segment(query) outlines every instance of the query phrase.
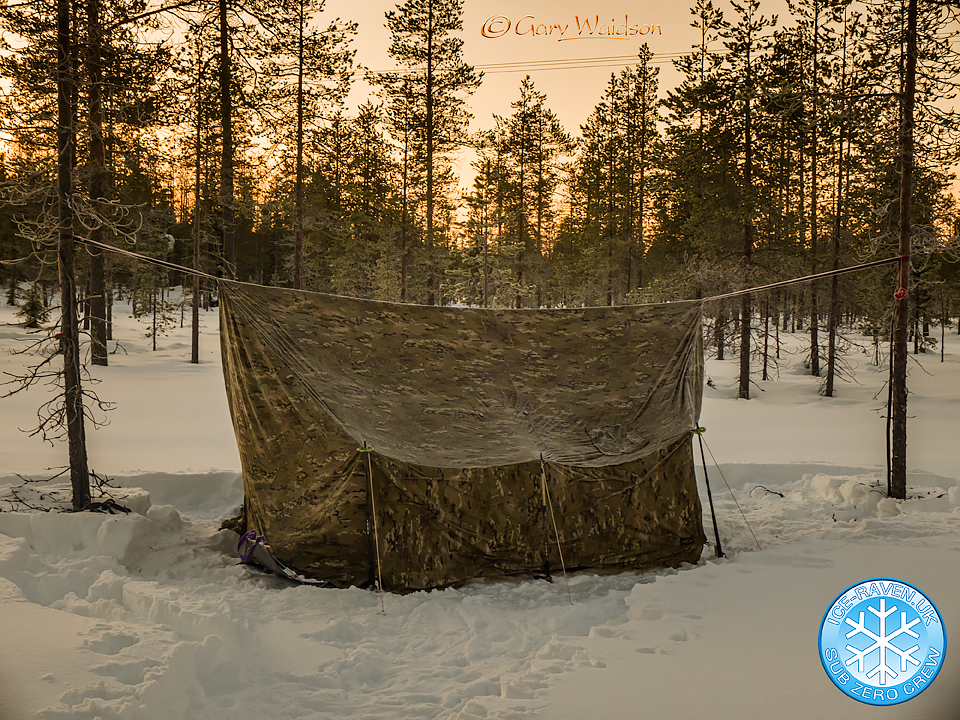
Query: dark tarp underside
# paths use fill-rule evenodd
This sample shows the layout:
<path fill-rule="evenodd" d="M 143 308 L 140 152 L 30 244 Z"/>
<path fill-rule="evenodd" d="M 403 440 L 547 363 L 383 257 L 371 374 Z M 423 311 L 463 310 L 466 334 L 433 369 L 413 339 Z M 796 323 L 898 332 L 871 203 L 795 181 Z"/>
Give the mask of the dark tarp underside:
<path fill-rule="evenodd" d="M 226 385 L 243 467 L 245 498 L 243 524 L 266 536 L 277 558 L 305 575 L 343 585 L 370 582 L 375 554 L 370 531 L 374 506 L 385 589 L 406 590 L 445 586 L 476 577 L 541 572 L 559 567 L 556 539 L 544 500 L 541 457 L 567 568 L 675 566 L 698 558 L 704 541 L 689 432 L 697 426 L 703 386 L 699 302 L 624 307 L 538 310 L 495 310 L 390 304 L 229 282 L 220 282 L 221 339 Z M 367 483 L 361 446 L 369 446 L 373 482 Z"/>

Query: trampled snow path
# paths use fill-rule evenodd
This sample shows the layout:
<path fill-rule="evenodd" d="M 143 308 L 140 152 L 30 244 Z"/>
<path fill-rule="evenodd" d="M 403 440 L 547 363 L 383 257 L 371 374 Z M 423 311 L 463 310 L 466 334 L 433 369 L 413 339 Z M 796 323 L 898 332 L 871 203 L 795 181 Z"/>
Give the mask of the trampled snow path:
<path fill-rule="evenodd" d="M 709 547 L 699 565 L 657 573 L 570 577 L 571 606 L 563 583 L 522 580 L 382 599 L 366 591 L 295 587 L 237 565 L 234 534 L 216 528 L 240 503 L 236 456 L 216 360 L 215 318 L 208 314 L 204 366 L 189 367 L 185 331 L 174 330 L 152 354 L 118 308 L 127 355 L 112 356 L 99 393 L 120 403 L 109 427 L 91 435 L 93 465 L 130 490 L 131 515 L 0 513 L 0 705 L 2 718 L 407 718 L 591 718 L 595 717 L 754 718 L 874 717 L 878 710 L 846 698 L 830 684 L 817 657 L 817 634 L 822 613 L 840 590 L 869 576 L 893 576 L 915 584 L 933 599 L 947 623 L 948 655 L 939 679 L 916 700 L 882 711 L 891 718 L 960 718 L 960 668 L 956 657 L 960 626 L 960 501 L 954 448 L 960 415 L 960 348 L 952 338 L 943 366 L 930 357 L 911 375 L 911 465 L 911 500 L 898 504 L 881 493 L 882 423 L 874 397 L 883 379 L 862 360 L 857 385 L 843 385 L 836 401 L 818 398 L 816 381 L 793 371 L 797 357 L 749 403 L 733 399 L 736 362 L 709 362 L 703 421 L 708 441 L 764 549 L 757 548 L 715 468 L 709 468 L 727 560 L 715 560 Z M 33 394 L 0 404 L 0 488 L 21 483 L 14 472 L 34 474 L 63 463 L 64 449 L 47 450 L 14 429 L 29 422 L 38 398 Z M 1 328 L 0 346 L 8 347 L 24 336 L 19 329 Z M 5 368 L 18 359 L 0 355 Z"/>

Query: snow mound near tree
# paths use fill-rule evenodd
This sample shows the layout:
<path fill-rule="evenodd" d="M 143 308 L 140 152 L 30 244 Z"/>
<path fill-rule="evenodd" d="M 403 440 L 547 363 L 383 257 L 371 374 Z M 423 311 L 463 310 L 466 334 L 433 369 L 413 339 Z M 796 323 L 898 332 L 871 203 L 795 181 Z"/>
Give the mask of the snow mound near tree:
<path fill-rule="evenodd" d="M 77 651 L 95 680 L 70 686 L 75 668 L 46 665 L 46 699 L 33 698 L 47 718 L 158 718 L 299 717 L 324 707 L 324 717 L 343 717 L 359 711 L 370 717 L 420 716 L 483 717 L 486 699 L 503 700 L 508 706 L 528 708 L 556 676 L 577 667 L 602 667 L 602 663 L 571 640 L 624 613 L 623 600 L 637 576 L 598 581 L 594 576 L 571 577 L 569 604 L 566 585 L 530 580 L 478 584 L 468 588 L 388 597 L 357 589 L 337 590 L 300 587 L 238 564 L 235 533 L 218 530 L 216 521 L 183 519 L 171 505 L 151 505 L 148 492 L 127 489 L 122 500 L 137 511 L 119 515 L 28 511 L 0 513 L 0 587 L 15 616 L 34 617 L 40 608 L 61 611 L 90 622 L 76 623 Z M 55 497 L 62 488 L 46 488 L 46 496 Z M 215 478 L 204 487 L 216 489 Z"/>

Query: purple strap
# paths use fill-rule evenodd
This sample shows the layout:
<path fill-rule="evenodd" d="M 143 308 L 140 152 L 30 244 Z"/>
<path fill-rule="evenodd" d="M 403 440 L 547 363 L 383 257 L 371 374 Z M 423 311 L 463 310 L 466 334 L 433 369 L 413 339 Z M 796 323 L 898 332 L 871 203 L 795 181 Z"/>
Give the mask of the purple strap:
<path fill-rule="evenodd" d="M 265 537 L 256 533 L 256 531 L 250 530 L 242 535 L 237 547 L 238 552 L 241 562 L 248 563 L 253 559 L 254 553 L 258 545 L 266 545 Z"/>

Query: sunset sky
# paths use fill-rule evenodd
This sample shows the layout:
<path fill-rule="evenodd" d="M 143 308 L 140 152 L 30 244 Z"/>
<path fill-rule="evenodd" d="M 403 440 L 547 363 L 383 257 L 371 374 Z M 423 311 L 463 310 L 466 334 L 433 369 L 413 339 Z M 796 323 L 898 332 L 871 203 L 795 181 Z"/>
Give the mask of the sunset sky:
<path fill-rule="evenodd" d="M 470 102 L 474 112 L 473 129 L 492 126 L 491 113 L 509 114 L 509 103 L 517 98 L 520 81 L 529 72 L 537 88 L 547 95 L 548 103 L 570 132 L 575 132 L 599 100 L 611 72 L 617 72 L 635 57 L 644 39 L 656 55 L 687 52 L 696 35 L 689 26 L 689 10 L 685 3 L 627 2 L 623 0 L 603 0 L 588 2 L 565 0 L 466 0 L 463 32 L 465 61 L 485 71 L 483 83 Z M 325 16 L 348 18 L 360 23 L 356 44 L 358 61 L 372 70 L 388 70 L 395 67 L 387 53 L 389 34 L 384 25 L 384 13 L 396 6 L 388 0 L 327 0 Z M 628 25 L 635 26 L 636 36 L 600 39 L 598 32 L 608 30 L 612 24 L 616 33 Z M 674 84 L 677 77 L 668 59 L 663 59 L 661 87 Z M 358 84 L 353 99 L 362 98 L 368 90 Z M 552 34 L 531 35 L 542 24 L 541 31 L 552 28 Z M 588 32 L 586 22 L 595 27 L 598 19 L 603 28 Z M 660 32 L 649 32 L 650 26 L 659 26 Z M 481 31 L 489 20 L 486 38 Z M 567 28 L 562 36 L 556 25 Z M 596 67 L 574 67 L 585 63 Z M 592 58 L 614 58 L 598 61 Z"/>
<path fill-rule="evenodd" d="M 666 2 L 615 0 L 464 0 L 464 60 L 485 72 L 481 87 L 468 101 L 474 115 L 471 131 L 493 127 L 492 114 L 510 115 L 510 103 L 518 98 L 520 81 L 529 72 L 537 89 L 547 95 L 547 103 L 570 133 L 576 134 L 602 96 L 611 73 L 618 72 L 635 57 L 641 44 L 646 40 L 660 69 L 660 98 L 682 80 L 670 60 L 688 51 L 700 36 L 690 25 L 693 0 Z M 360 27 L 355 42 L 358 62 L 374 72 L 396 67 L 386 52 L 391 38 L 384 24 L 384 13 L 397 7 L 393 0 L 327 0 L 323 16 L 325 23 L 336 17 L 356 21 Z M 761 0 L 761 12 L 766 16 L 779 15 L 778 28 L 790 22 L 785 0 Z M 598 37 L 600 30 L 588 31 L 584 21 L 595 27 L 597 23 L 618 32 L 635 25 L 638 34 L 613 39 Z M 351 95 L 351 104 L 359 104 L 370 93 L 370 87 L 358 79 Z M 714 0 L 728 20 L 736 15 L 727 0 Z M 463 150 L 459 159 L 462 168 L 468 165 L 471 157 Z M 540 27 L 553 33 L 532 35 Z M 557 26 L 566 28 L 562 35 Z M 714 47 L 723 48 L 718 40 Z"/>

